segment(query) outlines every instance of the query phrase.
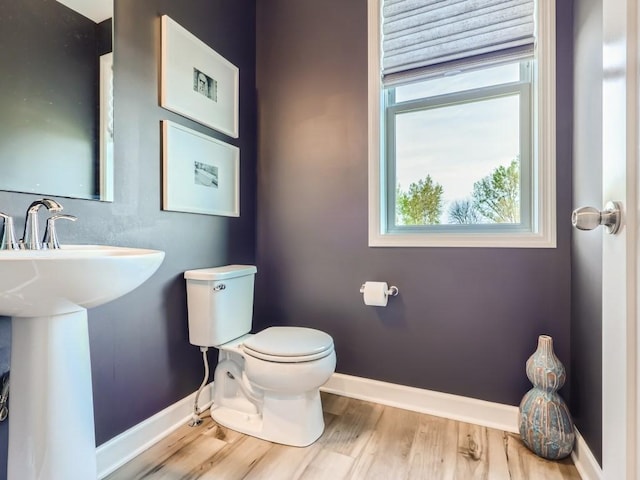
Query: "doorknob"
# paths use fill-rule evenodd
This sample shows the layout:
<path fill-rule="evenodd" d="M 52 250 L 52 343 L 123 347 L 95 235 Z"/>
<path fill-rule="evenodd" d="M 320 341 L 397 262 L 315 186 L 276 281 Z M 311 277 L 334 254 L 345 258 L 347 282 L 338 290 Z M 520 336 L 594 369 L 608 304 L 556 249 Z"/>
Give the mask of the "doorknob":
<path fill-rule="evenodd" d="M 620 202 L 608 201 L 603 212 L 593 207 L 582 207 L 577 209 L 572 212 L 572 225 L 579 230 L 592 230 L 601 225 L 605 226 L 607 233 L 614 234 L 619 230 L 621 222 L 621 206 Z"/>

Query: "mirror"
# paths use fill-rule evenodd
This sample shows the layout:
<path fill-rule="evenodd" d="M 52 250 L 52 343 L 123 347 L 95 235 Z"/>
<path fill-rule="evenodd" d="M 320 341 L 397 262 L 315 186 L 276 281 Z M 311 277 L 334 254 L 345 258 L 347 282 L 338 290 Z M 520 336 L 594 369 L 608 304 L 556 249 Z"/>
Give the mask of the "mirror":
<path fill-rule="evenodd" d="M 0 190 L 109 201 L 113 201 L 113 107 L 112 34 L 113 0 L 0 0 L 0 78 Z"/>

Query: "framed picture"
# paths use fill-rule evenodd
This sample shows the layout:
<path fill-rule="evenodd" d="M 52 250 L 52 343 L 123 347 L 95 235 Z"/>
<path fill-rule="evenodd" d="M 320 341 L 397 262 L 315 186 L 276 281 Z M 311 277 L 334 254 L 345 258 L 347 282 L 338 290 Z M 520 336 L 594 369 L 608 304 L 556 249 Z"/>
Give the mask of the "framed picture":
<path fill-rule="evenodd" d="M 235 138 L 238 136 L 239 69 L 165 14 L 162 18 L 160 105 L 167 109 Z"/>
<path fill-rule="evenodd" d="M 238 217 L 240 213 L 239 204 L 239 148 L 170 121 L 162 120 L 163 151 L 163 210 L 197 213 L 215 215 Z"/>

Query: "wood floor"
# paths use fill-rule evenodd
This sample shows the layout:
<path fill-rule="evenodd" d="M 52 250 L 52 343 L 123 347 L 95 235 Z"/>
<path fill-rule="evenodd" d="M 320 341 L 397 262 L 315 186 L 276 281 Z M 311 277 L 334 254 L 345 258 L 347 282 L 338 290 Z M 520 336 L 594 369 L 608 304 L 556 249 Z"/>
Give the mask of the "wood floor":
<path fill-rule="evenodd" d="M 344 397 L 322 393 L 326 426 L 324 434 L 311 446 L 304 448 L 282 446 L 234 432 L 218 425 L 206 414 L 204 423 L 197 427 L 184 426 L 107 477 L 108 480 L 176 480 L 199 479 L 234 480 L 288 480 L 292 479 L 363 480 L 465 480 L 470 479 L 509 480 L 579 480 L 580 476 L 569 458 L 559 462 L 547 461 L 536 456 L 523 445 L 517 435 L 487 428 Z"/>

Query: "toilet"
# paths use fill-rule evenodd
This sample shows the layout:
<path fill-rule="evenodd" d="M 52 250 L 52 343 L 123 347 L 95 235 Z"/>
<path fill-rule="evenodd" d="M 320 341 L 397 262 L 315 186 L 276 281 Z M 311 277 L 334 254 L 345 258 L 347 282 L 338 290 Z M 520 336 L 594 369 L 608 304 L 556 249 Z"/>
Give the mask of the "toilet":
<path fill-rule="evenodd" d="M 219 351 L 218 364 L 214 373 L 214 397 L 210 415 L 216 422 L 238 432 L 281 444 L 301 447 L 311 445 L 325 431 L 319 389 L 335 371 L 336 359 L 332 336 L 319 330 L 301 327 L 270 327 L 256 334 L 250 334 L 252 324 L 254 281 L 257 269 L 250 265 L 231 265 L 186 271 L 189 343 L 202 347 L 216 347 Z"/>

